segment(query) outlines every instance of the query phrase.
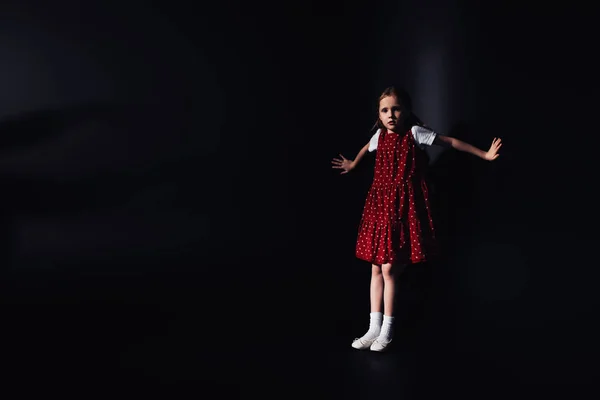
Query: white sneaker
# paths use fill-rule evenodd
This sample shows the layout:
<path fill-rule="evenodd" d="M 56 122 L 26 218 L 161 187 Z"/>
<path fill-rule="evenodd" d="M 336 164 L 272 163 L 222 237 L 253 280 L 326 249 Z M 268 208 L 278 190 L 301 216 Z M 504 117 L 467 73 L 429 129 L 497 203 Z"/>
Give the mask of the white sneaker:
<path fill-rule="evenodd" d="M 378 338 L 373 341 L 371 347 L 370 345 L 370 350 L 372 351 L 381 352 L 385 351 L 389 345 L 392 341 L 391 339 L 388 341 L 381 340 Z"/>
<path fill-rule="evenodd" d="M 352 342 L 352 347 L 359 350 L 362 350 L 370 348 L 375 341 L 377 339 L 372 339 L 370 340 L 361 338 L 357 338 Z"/>

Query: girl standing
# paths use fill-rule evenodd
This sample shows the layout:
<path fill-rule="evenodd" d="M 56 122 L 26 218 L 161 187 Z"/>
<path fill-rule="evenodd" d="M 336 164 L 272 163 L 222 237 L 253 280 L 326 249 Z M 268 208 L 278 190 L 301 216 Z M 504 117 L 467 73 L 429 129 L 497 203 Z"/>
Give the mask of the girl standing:
<path fill-rule="evenodd" d="M 498 150 L 501 146 L 501 140 L 495 138 L 487 152 L 454 138 L 438 134 L 423 125 L 411 111 L 411 100 L 407 93 L 397 87 L 389 87 L 380 95 L 378 107 L 377 131 L 352 161 L 342 155 L 332 161 L 333 168 L 342 170 L 341 175 L 353 170 L 367 152 L 377 151 L 373 183 L 368 193 L 359 228 L 356 250 L 356 257 L 372 264 L 370 295 L 371 308 L 369 329 L 363 336 L 354 340 L 351 346 L 357 349 L 369 349 L 373 351 L 384 351 L 392 341 L 394 315 L 395 277 L 403 272 L 406 265 L 428 261 L 436 252 L 435 230 L 430 208 L 426 173 L 428 159 L 423 147 L 435 144 L 470 153 L 490 162 L 499 158 Z"/>

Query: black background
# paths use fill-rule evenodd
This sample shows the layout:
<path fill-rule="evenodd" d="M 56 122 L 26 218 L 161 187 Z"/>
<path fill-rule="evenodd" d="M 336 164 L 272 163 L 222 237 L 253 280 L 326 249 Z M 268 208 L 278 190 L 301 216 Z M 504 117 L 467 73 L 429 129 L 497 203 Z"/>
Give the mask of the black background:
<path fill-rule="evenodd" d="M 2 180 L 2 287 L 6 364 L 18 382 L 45 382 L 65 388 L 84 383 L 98 388 L 132 384 L 135 388 L 217 385 L 231 393 L 275 391 L 285 386 L 370 398 L 376 389 L 423 395 L 453 385 L 463 389 L 493 384 L 513 385 L 591 384 L 598 376 L 596 338 L 596 210 L 595 197 L 596 91 L 591 12 L 572 6 L 515 6 L 470 2 L 295 2 L 291 4 L 231 1 L 215 3 L 153 2 L 3 2 L 0 23 L 0 172 Z M 401 279 L 398 350 L 382 357 L 352 352 L 349 344 L 367 325 L 369 266 L 354 258 L 356 231 L 372 173 L 373 155 L 351 174 L 340 176 L 329 164 L 339 152 L 352 158 L 369 139 L 379 92 L 398 81 L 411 91 L 417 114 L 437 130 L 486 150 L 495 136 L 504 142 L 498 162 L 488 163 L 467 154 L 435 149 L 432 174 L 444 257 L 435 264 L 412 267 Z"/>

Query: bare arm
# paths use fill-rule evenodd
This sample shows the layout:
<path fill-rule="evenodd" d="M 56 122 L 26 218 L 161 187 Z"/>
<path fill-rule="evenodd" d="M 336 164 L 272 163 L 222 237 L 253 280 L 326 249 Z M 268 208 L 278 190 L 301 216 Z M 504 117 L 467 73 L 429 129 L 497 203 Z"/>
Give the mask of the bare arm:
<path fill-rule="evenodd" d="M 369 147 L 369 143 L 367 143 L 358 153 L 355 158 L 352 162 L 352 168 L 355 168 L 367 152 Z"/>
<path fill-rule="evenodd" d="M 491 161 L 496 159 L 500 155 L 496 153 L 502 144 L 500 138 L 494 138 L 490 150 L 486 152 L 478 148 L 460 140 L 455 138 L 437 134 L 434 140 L 433 144 L 439 145 L 443 147 L 451 147 L 459 151 L 466 152 L 474 155 L 485 160 Z"/>
<path fill-rule="evenodd" d="M 369 143 L 368 143 L 359 151 L 354 160 L 347 160 L 344 156 L 340 154 L 341 159 L 335 158 L 332 162 L 333 165 L 332 168 L 337 169 L 342 169 L 341 174 L 344 174 L 355 168 L 367 152 L 369 147 Z"/>

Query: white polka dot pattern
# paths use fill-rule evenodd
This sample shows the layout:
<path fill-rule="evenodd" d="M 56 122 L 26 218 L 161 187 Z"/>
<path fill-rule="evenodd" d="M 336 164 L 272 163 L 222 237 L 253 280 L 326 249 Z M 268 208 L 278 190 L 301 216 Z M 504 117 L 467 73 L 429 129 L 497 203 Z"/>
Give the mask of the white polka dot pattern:
<path fill-rule="evenodd" d="M 373 184 L 368 193 L 360 224 L 356 248 L 356 257 L 373 264 L 396 263 L 416 263 L 428 260 L 435 251 L 435 232 L 429 205 L 428 190 L 424 174 L 427 164 L 426 154 L 416 145 L 413 134 L 409 131 L 402 135 L 392 132 L 381 132 L 377 141 L 377 151 Z"/>

